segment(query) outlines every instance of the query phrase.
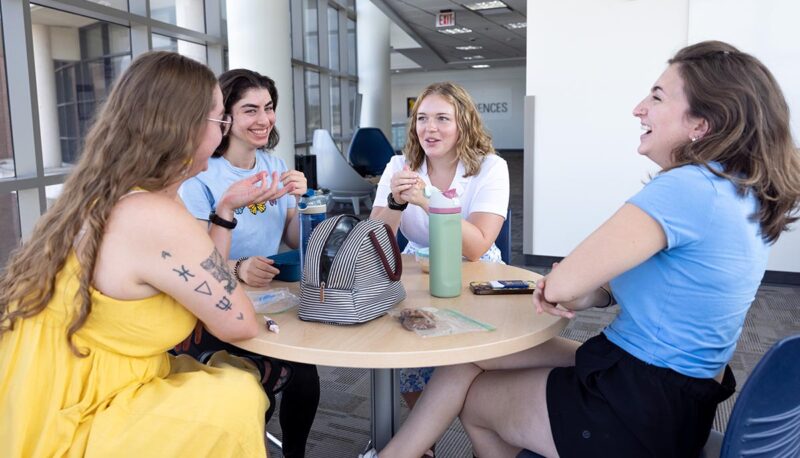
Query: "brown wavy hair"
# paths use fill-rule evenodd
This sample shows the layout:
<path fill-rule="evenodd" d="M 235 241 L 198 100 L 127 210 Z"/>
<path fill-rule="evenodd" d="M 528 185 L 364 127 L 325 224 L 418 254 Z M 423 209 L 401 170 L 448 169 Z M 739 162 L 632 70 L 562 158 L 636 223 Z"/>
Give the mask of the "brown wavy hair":
<path fill-rule="evenodd" d="M 457 159 L 463 162 L 465 170 L 465 178 L 478 174 L 484 157 L 490 154 L 495 154 L 491 137 L 484 125 L 481 117 L 470 95 L 458 84 L 451 82 L 439 82 L 428 85 L 416 99 L 410 118 L 406 142 L 403 153 L 412 170 L 419 170 L 426 156 L 416 132 L 417 115 L 419 106 L 424 98 L 433 94 L 439 95 L 453 105 L 458 131 L 458 138 L 455 149 Z"/>
<path fill-rule="evenodd" d="M 680 146 L 673 151 L 673 163 L 667 170 L 689 164 L 702 164 L 713 173 L 734 182 L 742 195 L 751 190 L 761 204 L 753 218 L 759 220 L 763 239 L 772 244 L 790 224 L 798 219 L 797 213 L 800 202 L 800 155 L 794 144 L 790 129 L 788 105 L 777 82 L 769 70 L 756 58 L 720 41 L 706 41 L 683 48 L 668 63 L 676 66 L 682 78 L 689 107 L 688 115 L 706 120 L 709 129 L 703 137 Z M 710 167 L 710 161 L 722 164 L 722 172 Z"/>
<path fill-rule="evenodd" d="M 175 184 L 186 178 L 213 102 L 212 94 L 217 82 L 213 73 L 205 66 L 195 61 L 172 52 L 148 52 L 135 59 L 114 86 L 87 135 L 81 158 L 65 183 L 61 195 L 52 207 L 39 220 L 30 239 L 12 254 L 5 270 L 0 276 L 0 334 L 13 329 L 16 320 L 33 317 L 45 309 L 53 297 L 56 277 L 63 266 L 81 229 L 86 228 L 81 240 L 79 286 L 67 331 L 68 345 L 77 356 L 88 356 L 88 350 L 76 348 L 72 336 L 83 326 L 92 310 L 91 293 L 96 260 L 109 214 L 121 197 L 137 186 L 154 192 Z"/>
<path fill-rule="evenodd" d="M 231 114 L 232 107 L 240 100 L 244 97 L 246 91 L 253 89 L 266 89 L 269 93 L 273 103 L 273 110 L 277 110 L 278 102 L 278 94 L 275 82 L 270 78 L 253 71 L 245 69 L 232 69 L 219 76 L 219 83 L 221 88 L 225 113 Z M 273 125 L 269 135 L 267 144 L 263 148 L 266 150 L 273 150 L 278 143 L 280 138 L 277 128 Z M 212 156 L 215 157 L 221 157 L 228 148 L 230 132 L 224 137 Z"/>

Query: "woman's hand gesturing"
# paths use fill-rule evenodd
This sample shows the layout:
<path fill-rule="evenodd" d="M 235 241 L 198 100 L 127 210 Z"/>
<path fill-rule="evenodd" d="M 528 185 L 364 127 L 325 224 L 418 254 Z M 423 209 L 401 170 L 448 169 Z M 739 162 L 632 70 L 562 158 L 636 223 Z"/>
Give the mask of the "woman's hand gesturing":
<path fill-rule="evenodd" d="M 238 208 L 249 205 L 278 199 L 291 190 L 289 187 L 284 187 L 278 190 L 278 186 L 281 182 L 277 172 L 273 172 L 268 186 L 267 172 L 261 172 L 253 176 L 243 179 L 233 183 L 225 192 L 217 205 L 217 209 L 224 208 L 232 211 Z"/>
<path fill-rule="evenodd" d="M 284 189 L 289 188 L 288 194 L 299 197 L 303 195 L 307 192 L 307 179 L 302 172 L 295 170 L 290 170 L 283 173 L 280 177 L 281 182 L 283 183 Z"/>
<path fill-rule="evenodd" d="M 425 187 L 424 181 L 420 178 L 418 173 L 410 170 L 408 164 L 405 164 L 402 171 L 396 172 L 392 177 L 390 185 L 392 195 L 394 200 L 399 204 L 408 203 L 420 206 L 426 199 L 423 192 Z"/>

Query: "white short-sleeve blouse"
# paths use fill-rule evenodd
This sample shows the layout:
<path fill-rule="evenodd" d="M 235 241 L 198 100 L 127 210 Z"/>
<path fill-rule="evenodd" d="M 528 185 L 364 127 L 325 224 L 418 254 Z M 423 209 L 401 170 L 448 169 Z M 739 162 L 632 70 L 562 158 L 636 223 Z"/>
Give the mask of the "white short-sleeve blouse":
<path fill-rule="evenodd" d="M 450 187 L 456 189 L 462 206 L 462 216 L 465 220 L 472 212 L 487 212 L 506 217 L 510 190 L 507 162 L 496 154 L 491 154 L 484 157 L 478 174 L 464 178 L 465 169 L 463 163 L 459 161 L 456 172 Z M 410 243 L 406 250 L 408 252 L 416 248 L 429 246 L 428 215 L 421 207 L 410 205 L 402 212 L 400 229 Z M 382 207 L 388 206 L 387 200 L 392 176 L 403 169 L 406 160 L 404 156 L 398 155 L 393 157 L 387 165 L 381 177 L 376 194 L 374 205 Z M 427 185 L 431 185 L 425 161 L 417 172 Z M 490 251 L 498 251 L 493 245 Z"/>

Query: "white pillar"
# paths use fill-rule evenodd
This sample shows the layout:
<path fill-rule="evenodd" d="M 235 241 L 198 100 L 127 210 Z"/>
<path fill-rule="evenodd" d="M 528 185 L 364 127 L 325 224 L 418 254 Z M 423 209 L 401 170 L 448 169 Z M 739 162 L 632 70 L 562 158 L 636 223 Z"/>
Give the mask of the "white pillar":
<path fill-rule="evenodd" d="M 60 146 L 55 77 L 48 26 L 37 24 L 31 24 L 34 53 L 35 72 L 38 101 L 39 124 L 44 168 L 61 167 L 61 151 Z"/>
<path fill-rule="evenodd" d="M 282 139 L 273 153 L 282 158 L 291 169 L 294 164 L 294 117 L 290 30 L 291 19 L 288 1 L 238 0 L 227 0 L 227 16 L 229 63 L 229 69 L 244 68 L 249 69 L 270 77 L 275 81 L 279 96 L 279 101 L 276 113 L 276 124 Z"/>
<path fill-rule="evenodd" d="M 388 139 L 392 139 L 391 124 L 390 32 L 390 21 L 370 0 L 356 0 L 357 32 L 358 73 L 359 79 L 358 90 L 362 95 L 360 127 L 377 127 L 381 129 Z"/>

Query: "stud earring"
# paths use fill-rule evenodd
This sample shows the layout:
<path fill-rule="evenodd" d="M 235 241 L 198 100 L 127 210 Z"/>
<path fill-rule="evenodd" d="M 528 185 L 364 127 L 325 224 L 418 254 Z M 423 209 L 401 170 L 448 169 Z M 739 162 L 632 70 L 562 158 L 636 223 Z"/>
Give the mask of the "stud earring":
<path fill-rule="evenodd" d="M 696 142 L 698 139 L 698 137 L 693 137 L 695 136 L 691 137 L 690 138 L 691 142 Z"/>

